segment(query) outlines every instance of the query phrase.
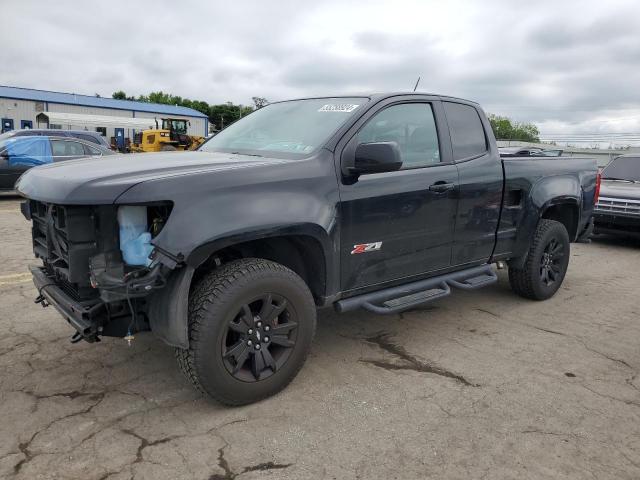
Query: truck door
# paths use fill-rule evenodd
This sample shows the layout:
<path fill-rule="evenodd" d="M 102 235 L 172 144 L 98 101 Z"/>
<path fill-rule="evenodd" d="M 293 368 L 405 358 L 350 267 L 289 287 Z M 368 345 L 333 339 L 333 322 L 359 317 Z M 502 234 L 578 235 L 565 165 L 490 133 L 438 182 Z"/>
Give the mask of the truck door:
<path fill-rule="evenodd" d="M 453 157 L 458 167 L 459 175 L 459 198 L 456 217 L 452 262 L 453 266 L 466 264 L 486 262 L 492 254 L 495 243 L 495 239 L 502 201 L 503 179 L 502 164 L 496 147 L 491 148 L 495 143 L 489 141 L 492 136 L 490 125 L 474 104 L 442 101 L 450 133 Z"/>
<path fill-rule="evenodd" d="M 340 210 L 341 232 L 341 289 L 345 291 L 397 281 L 450 267 L 457 199 L 458 172 L 451 160 L 449 146 L 446 136 L 446 125 L 439 124 L 441 105 L 439 101 L 401 101 L 390 99 L 358 121 L 349 135 L 353 134 L 342 152 L 353 151 L 359 143 L 394 141 L 400 148 L 403 164 L 400 171 L 362 175 L 353 183 L 343 181 L 340 187 L 341 203 Z"/>

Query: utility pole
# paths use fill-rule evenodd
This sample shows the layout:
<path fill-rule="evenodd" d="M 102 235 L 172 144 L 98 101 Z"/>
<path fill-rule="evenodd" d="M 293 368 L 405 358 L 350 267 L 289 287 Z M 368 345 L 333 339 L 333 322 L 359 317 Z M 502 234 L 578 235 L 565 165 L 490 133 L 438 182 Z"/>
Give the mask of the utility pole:
<path fill-rule="evenodd" d="M 221 124 L 220 130 L 222 130 L 224 127 L 224 123 L 223 116 L 224 115 L 220 114 Z"/>

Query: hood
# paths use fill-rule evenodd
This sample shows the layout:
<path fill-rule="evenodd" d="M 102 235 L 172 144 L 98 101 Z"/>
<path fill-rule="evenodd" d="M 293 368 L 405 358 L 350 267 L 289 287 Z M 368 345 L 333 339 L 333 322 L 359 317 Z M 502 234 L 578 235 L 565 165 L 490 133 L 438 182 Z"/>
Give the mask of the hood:
<path fill-rule="evenodd" d="M 215 152 L 191 151 L 193 152 L 173 152 L 128 154 L 108 156 L 98 159 L 82 159 L 50 164 L 30 169 L 22 175 L 16 185 L 16 190 L 25 197 L 46 202 L 61 204 L 109 204 L 128 189 L 142 182 L 175 176 L 204 174 L 286 162 L 282 160 Z"/>
<path fill-rule="evenodd" d="M 606 197 L 626 199 L 640 200 L 640 183 L 632 183 L 620 181 L 616 181 L 603 179 L 601 184 L 600 197 Z"/>

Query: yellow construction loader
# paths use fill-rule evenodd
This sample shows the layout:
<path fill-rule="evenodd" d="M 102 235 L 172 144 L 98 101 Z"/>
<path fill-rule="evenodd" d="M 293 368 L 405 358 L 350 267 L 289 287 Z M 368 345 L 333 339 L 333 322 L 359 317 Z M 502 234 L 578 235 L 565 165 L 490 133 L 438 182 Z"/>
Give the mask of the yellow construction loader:
<path fill-rule="evenodd" d="M 183 150 L 194 150 L 204 142 L 205 138 L 201 136 L 187 135 L 187 129 L 188 121 L 183 119 L 164 118 L 162 121 L 162 128 L 159 128 L 157 119 L 155 120 L 156 128 L 142 131 L 135 134 L 133 142 L 130 147 L 131 152 L 153 152 Z"/>

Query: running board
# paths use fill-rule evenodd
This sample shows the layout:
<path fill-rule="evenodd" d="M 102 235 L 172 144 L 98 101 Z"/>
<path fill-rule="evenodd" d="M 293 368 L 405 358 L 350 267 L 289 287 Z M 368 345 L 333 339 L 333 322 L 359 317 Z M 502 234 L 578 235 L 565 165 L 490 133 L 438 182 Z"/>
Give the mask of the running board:
<path fill-rule="evenodd" d="M 449 295 L 452 287 L 467 290 L 477 289 L 496 282 L 498 278 L 491 265 L 487 264 L 407 284 L 357 296 L 338 301 L 335 305 L 336 311 L 340 313 L 351 311 L 361 308 L 377 314 L 388 314 L 397 313 Z"/>

